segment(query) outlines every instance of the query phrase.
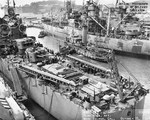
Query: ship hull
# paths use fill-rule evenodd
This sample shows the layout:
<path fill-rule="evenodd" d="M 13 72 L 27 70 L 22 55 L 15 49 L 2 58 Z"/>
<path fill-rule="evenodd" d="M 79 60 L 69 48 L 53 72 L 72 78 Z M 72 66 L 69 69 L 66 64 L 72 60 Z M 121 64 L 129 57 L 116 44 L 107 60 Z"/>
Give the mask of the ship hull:
<path fill-rule="evenodd" d="M 67 27 L 61 28 L 57 27 L 53 27 L 53 26 L 42 23 L 42 25 L 44 29 L 48 34 L 49 32 L 49 36 L 50 35 L 57 38 L 64 39 L 64 40 L 69 36 L 68 32 L 69 32 Z"/>
<path fill-rule="evenodd" d="M 128 54 L 136 55 L 141 55 L 150 56 L 150 40 L 134 39 L 131 40 L 123 38 L 119 38 L 101 37 L 94 35 L 92 35 L 88 34 L 87 38 L 89 43 L 97 44 L 101 47 L 103 47 L 113 49 L 116 51 L 118 51 L 117 53 L 121 54 L 122 53 L 125 55 L 130 55 Z M 77 35 L 81 35 L 82 37 L 82 31 L 77 29 L 71 28 L 73 27 L 66 26 L 62 29 L 63 28 L 56 27 L 43 23 L 44 30 L 52 35 L 55 35 L 55 37 L 60 37 L 64 39 L 64 40 L 71 34 Z M 127 54 L 125 54 L 126 52 Z"/>
<path fill-rule="evenodd" d="M 102 118 L 100 117 L 105 117 L 106 119 L 111 118 L 114 120 L 118 120 L 127 119 L 131 120 L 133 119 L 135 115 L 142 120 L 142 116 L 138 110 L 142 111 L 144 104 L 144 99 L 141 100 L 136 106 L 136 107 L 118 111 L 111 113 L 104 115 L 106 116 L 101 116 L 95 117 L 91 110 L 87 110 L 83 109 L 80 105 L 75 103 L 75 101 L 72 101 L 64 95 L 54 90 L 54 88 L 50 86 L 40 85 L 38 81 L 35 77 L 27 75 L 27 74 L 18 69 L 17 71 L 18 75 L 18 76 L 23 87 L 23 89 L 30 98 L 31 98 L 43 108 L 52 115 L 59 120 L 98 120 Z M 1 59 L 0 62 L 0 72 L 9 78 L 9 80 L 14 81 L 11 79 L 11 75 L 9 70 L 9 66 L 10 66 L 5 60 Z M 126 114 L 130 111 L 131 111 L 131 115 L 129 116 Z"/>

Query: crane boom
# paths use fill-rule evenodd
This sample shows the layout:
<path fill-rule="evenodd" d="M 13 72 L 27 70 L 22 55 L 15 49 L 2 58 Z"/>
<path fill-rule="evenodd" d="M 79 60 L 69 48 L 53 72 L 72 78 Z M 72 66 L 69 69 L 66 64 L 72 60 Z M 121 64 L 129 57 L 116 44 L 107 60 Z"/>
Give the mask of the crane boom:
<path fill-rule="evenodd" d="M 108 54 L 108 64 L 110 64 L 111 69 L 114 79 L 115 77 L 115 82 L 118 90 L 120 99 L 122 100 L 123 98 L 123 92 L 122 85 L 120 83 L 120 76 L 118 70 L 117 63 L 115 59 L 115 56 L 113 50 L 110 50 Z"/>
<path fill-rule="evenodd" d="M 111 50 L 108 54 L 108 64 L 110 64 L 111 69 L 113 76 L 113 78 L 115 78 L 116 87 L 117 87 L 119 93 L 120 101 L 124 101 L 134 90 L 138 89 L 141 85 L 140 83 L 134 76 L 124 65 L 120 63 L 127 71 L 136 81 L 137 84 L 134 84 L 134 85 L 130 91 L 131 92 L 127 92 L 127 94 L 123 95 L 123 90 L 122 83 L 120 81 L 121 76 L 120 75 L 118 71 L 117 62 L 115 58 L 114 52 L 112 51 Z"/>

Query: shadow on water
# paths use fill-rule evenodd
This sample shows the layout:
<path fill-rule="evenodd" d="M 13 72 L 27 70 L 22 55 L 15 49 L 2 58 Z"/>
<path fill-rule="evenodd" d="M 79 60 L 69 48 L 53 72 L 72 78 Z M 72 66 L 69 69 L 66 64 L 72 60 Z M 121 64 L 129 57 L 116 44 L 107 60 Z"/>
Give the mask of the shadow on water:
<path fill-rule="evenodd" d="M 55 118 L 46 111 L 31 99 L 28 99 L 28 100 L 24 102 L 24 104 L 35 118 L 37 120 L 58 120 Z"/>

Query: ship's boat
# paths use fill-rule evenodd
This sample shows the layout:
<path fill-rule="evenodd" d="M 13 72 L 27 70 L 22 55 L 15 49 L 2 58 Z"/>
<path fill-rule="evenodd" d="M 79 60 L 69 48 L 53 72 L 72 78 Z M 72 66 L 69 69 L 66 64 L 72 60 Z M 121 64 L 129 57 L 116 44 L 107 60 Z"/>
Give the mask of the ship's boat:
<path fill-rule="evenodd" d="M 38 36 L 38 38 L 43 38 L 49 34 L 44 31 L 41 31 Z"/>
<path fill-rule="evenodd" d="M 23 90 L 23 91 L 42 107 L 48 112 L 58 119 L 63 120 L 87 120 L 104 119 L 112 118 L 110 119 L 120 120 L 125 118 L 130 119 L 142 119 L 142 114 L 138 111 L 143 109 L 144 102 L 147 92 L 147 90 L 142 87 L 140 83 L 133 82 L 130 80 L 126 79 L 126 76 L 120 76 L 117 71 L 117 67 L 114 61 L 114 55 L 112 51 L 108 51 L 108 58 L 109 64 L 105 63 L 97 62 L 93 60 L 92 61 L 87 57 L 75 54 L 67 54 L 60 56 L 54 54 L 50 54 L 48 50 L 34 43 L 36 42 L 30 38 L 24 38 L 15 40 L 18 53 L 17 55 L 8 55 L 0 60 L 0 72 L 5 76 L 11 81 L 17 80 L 20 85 L 19 89 Z M 111 66 L 111 68 L 108 67 Z"/>
<path fill-rule="evenodd" d="M 106 22 L 109 21 L 105 18 L 99 18 L 99 10 L 96 4 L 92 2 L 89 1 L 84 7 L 85 8 L 83 14 L 77 13 L 77 15 L 75 16 L 71 16 L 72 13 L 69 14 L 67 10 L 67 12 L 70 16 L 68 20 L 68 24 L 64 25 L 59 25 L 61 24 L 56 25 L 52 20 L 49 25 L 46 21 L 42 22 L 45 31 L 50 33 L 56 37 L 58 37 L 65 40 L 69 35 L 77 35 L 82 36 L 82 27 L 85 23 L 88 27 L 88 42 L 93 44 L 97 44 L 101 47 L 112 49 L 119 52 L 116 53 L 123 53 L 141 55 L 150 55 L 150 45 L 149 34 L 143 24 L 138 21 L 140 19 L 135 19 L 135 17 L 132 17 L 134 16 L 129 14 L 124 16 L 126 17 L 121 21 L 115 22 Z M 128 29 L 131 27 L 132 25 L 132 29 Z M 121 7 L 119 10 L 121 11 Z M 107 13 L 107 17 L 109 16 Z M 58 18 L 54 18 L 52 19 L 56 19 Z M 66 21 L 66 20 L 67 19 L 63 20 Z M 133 22 L 137 21 L 136 22 L 136 23 Z M 121 14 L 120 12 L 119 15 Z M 59 26 L 64 26 L 62 27 Z"/>

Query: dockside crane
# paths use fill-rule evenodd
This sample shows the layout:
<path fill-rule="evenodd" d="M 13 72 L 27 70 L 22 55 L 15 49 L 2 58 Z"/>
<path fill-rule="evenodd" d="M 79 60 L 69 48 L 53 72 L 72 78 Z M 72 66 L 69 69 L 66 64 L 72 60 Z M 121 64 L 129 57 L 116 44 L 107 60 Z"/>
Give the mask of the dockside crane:
<path fill-rule="evenodd" d="M 135 80 L 136 81 L 130 90 L 131 91 L 129 91 L 125 94 L 124 95 L 123 89 L 123 85 L 121 81 L 122 77 L 119 73 L 117 65 L 117 63 L 114 52 L 113 50 L 109 50 L 108 55 L 107 53 L 108 63 L 110 66 L 110 68 L 112 72 L 113 78 L 115 79 L 115 83 L 118 91 L 119 93 L 120 101 L 124 102 L 123 101 L 127 98 L 128 98 L 129 94 L 130 96 L 132 92 L 136 90 L 138 90 L 142 87 L 140 83 L 134 76 L 125 66 L 121 64 L 127 71 Z"/>
<path fill-rule="evenodd" d="M 115 80 L 115 82 L 117 89 L 119 93 L 119 96 L 122 101 L 123 98 L 123 90 L 122 86 L 120 82 L 120 77 L 121 77 L 118 70 L 117 63 L 115 58 L 114 51 L 113 50 L 109 50 L 108 54 L 107 55 L 107 61 L 110 66 L 111 71 L 112 75 Z"/>

